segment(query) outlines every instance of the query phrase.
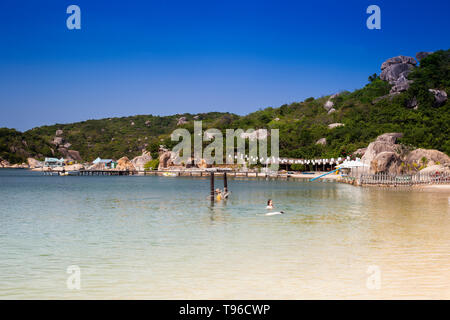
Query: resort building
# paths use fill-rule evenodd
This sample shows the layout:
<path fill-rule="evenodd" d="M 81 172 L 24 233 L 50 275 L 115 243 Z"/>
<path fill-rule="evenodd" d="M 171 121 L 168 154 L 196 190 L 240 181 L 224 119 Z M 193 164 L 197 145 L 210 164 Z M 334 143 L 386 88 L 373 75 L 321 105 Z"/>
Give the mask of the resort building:
<path fill-rule="evenodd" d="M 53 168 L 58 167 L 63 167 L 65 163 L 64 159 L 63 158 L 59 159 L 55 158 L 45 158 L 44 165 L 44 167 L 49 167 Z"/>
<path fill-rule="evenodd" d="M 93 163 L 94 165 L 99 164 L 103 164 L 104 166 L 104 168 L 113 169 L 117 167 L 117 162 L 111 159 L 102 159 L 98 157 L 98 158 L 93 161 Z"/>

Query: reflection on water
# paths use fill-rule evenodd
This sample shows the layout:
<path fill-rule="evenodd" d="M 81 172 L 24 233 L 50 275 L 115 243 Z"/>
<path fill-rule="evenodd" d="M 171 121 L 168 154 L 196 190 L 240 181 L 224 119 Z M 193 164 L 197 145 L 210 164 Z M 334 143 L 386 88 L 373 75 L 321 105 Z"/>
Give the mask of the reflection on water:
<path fill-rule="evenodd" d="M 450 298 L 450 207 L 447 193 L 386 189 L 362 188 L 332 183 L 315 183 L 288 181 L 229 180 L 232 197 L 212 206 L 207 197 L 209 193 L 209 180 L 204 178 L 124 177 L 50 177 L 19 170 L 0 170 L 0 258 L 0 298 L 210 298 L 239 299 L 326 298 Z M 68 290 L 66 268 L 77 264 L 81 269 L 81 291 Z M 379 266 L 381 273 L 381 288 L 375 291 L 366 287 L 368 266 Z M 273 198 L 276 211 L 283 210 L 285 215 L 264 216 L 266 201 Z M 219 187 L 223 180 L 215 179 Z"/>

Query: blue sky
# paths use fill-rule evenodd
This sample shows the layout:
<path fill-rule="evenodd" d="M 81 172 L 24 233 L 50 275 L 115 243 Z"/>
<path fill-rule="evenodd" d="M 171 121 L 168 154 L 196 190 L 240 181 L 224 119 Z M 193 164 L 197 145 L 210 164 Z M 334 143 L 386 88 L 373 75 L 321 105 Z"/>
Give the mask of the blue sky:
<path fill-rule="evenodd" d="M 39 125 L 80 121 L 89 119 L 140 114 L 164 115 L 188 112 L 225 111 L 244 114 L 269 106 L 275 107 L 312 96 L 317 97 L 343 90 L 351 90 L 365 86 L 369 75 L 380 71 L 380 65 L 387 58 L 401 54 L 414 56 L 416 52 L 448 49 L 450 26 L 450 1 L 363 1 L 262 1 L 213 1 L 173 1 L 27 0 L 1 0 L 0 5 L 0 126 L 25 130 Z M 366 25 L 366 7 L 376 3 L 381 9 L 381 30 L 367 30 Z M 66 26 L 66 7 L 76 3 L 81 9 L 81 30 L 68 30 Z"/>

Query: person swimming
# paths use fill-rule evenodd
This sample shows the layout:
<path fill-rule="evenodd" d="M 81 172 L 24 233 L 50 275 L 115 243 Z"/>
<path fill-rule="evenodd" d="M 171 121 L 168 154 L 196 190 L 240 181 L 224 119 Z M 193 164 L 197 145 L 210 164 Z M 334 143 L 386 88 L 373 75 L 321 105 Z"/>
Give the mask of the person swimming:
<path fill-rule="evenodd" d="M 269 209 L 270 210 L 274 208 L 273 203 L 274 202 L 270 199 L 269 198 L 267 204 L 266 209 Z"/>
<path fill-rule="evenodd" d="M 216 189 L 216 195 L 217 193 L 216 199 L 217 201 L 221 201 L 222 199 L 222 193 L 220 189 Z"/>

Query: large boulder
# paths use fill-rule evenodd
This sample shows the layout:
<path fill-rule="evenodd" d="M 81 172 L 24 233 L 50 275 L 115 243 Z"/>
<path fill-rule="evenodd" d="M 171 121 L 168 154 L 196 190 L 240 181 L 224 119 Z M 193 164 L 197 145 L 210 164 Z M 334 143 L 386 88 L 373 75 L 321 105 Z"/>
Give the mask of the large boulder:
<path fill-rule="evenodd" d="M 377 155 L 383 152 L 397 152 L 398 148 L 396 144 L 397 139 L 404 135 L 401 133 L 386 133 L 377 137 L 375 141 L 370 143 L 366 149 L 361 159 L 364 163 L 370 164 L 375 159 Z"/>
<path fill-rule="evenodd" d="M 62 145 L 64 143 L 64 139 L 61 137 L 54 137 L 54 138 L 51 143 L 57 146 Z"/>
<path fill-rule="evenodd" d="M 177 121 L 177 126 L 179 126 L 187 123 L 188 122 L 186 118 L 187 117 L 180 117 Z"/>
<path fill-rule="evenodd" d="M 39 168 L 43 167 L 43 163 L 33 158 L 28 158 L 27 160 L 29 168 L 33 169 L 35 168 Z"/>
<path fill-rule="evenodd" d="M 331 123 L 333 124 L 329 124 L 328 127 L 329 129 L 333 129 L 338 127 L 345 126 L 345 124 L 341 123 Z"/>
<path fill-rule="evenodd" d="M 438 164 L 447 165 L 445 164 L 450 164 L 450 157 L 444 153 L 440 151 L 432 149 L 423 149 L 419 148 L 412 151 L 406 156 L 406 162 L 412 164 L 414 163 L 418 165 L 423 165 L 430 166 Z"/>
<path fill-rule="evenodd" d="M 159 163 L 158 170 L 162 170 L 174 165 L 174 160 L 175 156 L 173 152 L 167 150 L 162 152 L 161 153 L 159 157 Z"/>
<path fill-rule="evenodd" d="M 135 167 L 129 159 L 127 156 L 123 157 L 118 160 L 118 164 L 116 169 L 122 171 L 136 171 Z"/>
<path fill-rule="evenodd" d="M 321 139 L 317 140 L 315 144 L 318 145 L 326 145 L 327 143 L 327 142 L 326 138 L 319 138 Z"/>
<path fill-rule="evenodd" d="M 152 158 L 151 154 L 147 151 L 144 150 L 141 156 L 138 156 L 132 159 L 131 162 L 137 171 L 144 171 L 145 169 L 144 167 L 146 163 L 152 160 Z"/>
<path fill-rule="evenodd" d="M 443 173 L 450 174 L 450 170 L 449 166 L 439 165 L 431 165 L 433 166 L 429 166 L 421 170 L 420 171 L 421 174 L 432 174 Z"/>
<path fill-rule="evenodd" d="M 77 161 L 81 161 L 82 159 L 78 151 L 74 150 L 69 150 L 63 147 L 59 147 L 58 150 L 63 156 L 65 159 Z"/>
<path fill-rule="evenodd" d="M 400 173 L 401 169 L 401 164 L 402 162 L 400 156 L 396 152 L 386 151 L 377 154 L 370 164 L 370 171 L 374 174 L 384 172 L 382 173 L 396 174 Z"/>
<path fill-rule="evenodd" d="M 3 168 L 9 167 L 10 165 L 10 163 L 6 160 L 1 160 L 0 162 L 0 166 Z"/>
<path fill-rule="evenodd" d="M 437 107 L 441 106 L 446 103 L 447 99 L 448 99 L 447 94 L 444 90 L 433 89 L 429 89 L 429 93 L 430 92 L 434 95 L 435 99 L 434 106 Z"/>
<path fill-rule="evenodd" d="M 399 56 L 388 59 L 384 62 L 381 67 L 382 73 L 381 71 L 380 78 L 382 80 L 387 81 L 393 86 L 391 89 L 391 93 L 396 93 L 404 91 L 408 89 L 411 81 L 407 79 L 408 74 L 412 71 L 417 63 L 415 59 L 411 57 L 403 56 Z"/>
<path fill-rule="evenodd" d="M 61 136 L 63 134 L 63 130 L 59 130 L 61 129 L 57 130 L 56 131 L 55 135 L 57 136 Z"/>

